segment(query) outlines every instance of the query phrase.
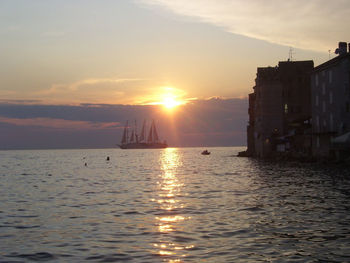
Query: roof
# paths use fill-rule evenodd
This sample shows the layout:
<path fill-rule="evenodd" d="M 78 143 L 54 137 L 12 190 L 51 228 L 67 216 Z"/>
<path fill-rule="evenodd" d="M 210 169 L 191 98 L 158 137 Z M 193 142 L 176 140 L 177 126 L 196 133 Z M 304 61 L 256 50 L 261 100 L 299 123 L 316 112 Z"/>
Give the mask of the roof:
<path fill-rule="evenodd" d="M 314 68 L 313 72 L 316 72 L 324 70 L 324 69 L 332 67 L 338 64 L 343 60 L 348 59 L 350 60 L 350 53 L 345 53 L 347 54 L 340 55 L 318 66 Z"/>

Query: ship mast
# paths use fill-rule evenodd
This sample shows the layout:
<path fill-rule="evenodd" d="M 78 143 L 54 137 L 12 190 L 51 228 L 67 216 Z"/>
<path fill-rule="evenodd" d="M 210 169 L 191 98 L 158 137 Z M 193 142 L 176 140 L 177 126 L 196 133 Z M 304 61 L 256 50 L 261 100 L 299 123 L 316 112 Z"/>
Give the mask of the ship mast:
<path fill-rule="evenodd" d="M 146 121 L 144 120 L 140 136 L 140 142 L 143 142 L 145 139 L 145 131 Z"/>
<path fill-rule="evenodd" d="M 137 122 L 135 119 L 135 140 L 137 144 L 139 141 L 139 137 L 137 131 Z"/>
<path fill-rule="evenodd" d="M 128 121 L 127 121 L 125 126 L 124 129 L 121 143 L 124 144 L 126 144 L 128 141 Z"/>
<path fill-rule="evenodd" d="M 132 129 L 130 140 L 131 143 L 135 142 L 134 141 L 134 137 L 135 133 L 134 129 Z"/>
<path fill-rule="evenodd" d="M 152 141 L 153 143 L 153 125 L 151 125 L 148 137 L 147 142 L 151 143 Z"/>
<path fill-rule="evenodd" d="M 159 140 L 155 124 L 154 120 L 152 121 L 153 131 L 153 136 L 154 142 L 158 142 Z"/>

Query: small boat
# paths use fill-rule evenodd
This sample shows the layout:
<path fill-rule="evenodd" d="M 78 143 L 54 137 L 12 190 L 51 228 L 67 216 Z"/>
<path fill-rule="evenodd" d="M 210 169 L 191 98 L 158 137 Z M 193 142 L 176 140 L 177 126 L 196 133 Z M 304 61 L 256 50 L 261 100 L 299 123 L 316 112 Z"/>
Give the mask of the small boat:
<path fill-rule="evenodd" d="M 154 121 L 152 121 L 152 122 L 147 140 L 146 139 L 146 122 L 144 121 L 140 137 L 139 136 L 137 132 L 136 124 L 136 120 L 135 122 L 135 126 L 134 126 L 131 131 L 131 135 L 129 138 L 129 132 L 128 128 L 129 128 L 128 122 L 127 120 L 124 130 L 121 143 L 122 144 L 118 145 L 121 149 L 154 149 L 167 148 L 168 146 L 166 142 L 167 141 L 161 142 L 159 139 L 156 127 Z"/>
<path fill-rule="evenodd" d="M 210 155 L 210 152 L 207 150 L 205 150 L 200 153 L 203 155 Z"/>

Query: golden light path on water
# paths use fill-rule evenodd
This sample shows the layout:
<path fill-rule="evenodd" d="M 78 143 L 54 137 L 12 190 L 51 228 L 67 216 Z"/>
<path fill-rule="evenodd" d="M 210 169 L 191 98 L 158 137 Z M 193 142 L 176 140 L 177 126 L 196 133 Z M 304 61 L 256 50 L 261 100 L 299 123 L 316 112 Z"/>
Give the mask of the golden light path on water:
<path fill-rule="evenodd" d="M 181 211 L 185 206 L 178 197 L 183 195 L 182 190 L 184 183 L 178 178 L 177 173 L 178 168 L 182 165 L 181 157 L 176 148 L 167 148 L 162 153 L 160 157 L 161 172 L 159 180 L 157 183 L 158 195 L 157 199 L 152 199 L 152 201 L 156 202 L 161 212 L 162 216 L 155 217 L 155 223 L 160 234 L 158 242 L 153 244 L 153 246 L 156 250 L 156 254 L 163 256 L 171 256 L 168 262 L 182 262 L 181 258 L 187 257 L 186 250 L 195 247 L 191 244 L 186 246 L 179 244 L 177 244 L 171 240 L 171 232 L 178 230 L 181 226 L 181 222 L 192 219 L 189 217 L 185 217 L 181 215 Z"/>

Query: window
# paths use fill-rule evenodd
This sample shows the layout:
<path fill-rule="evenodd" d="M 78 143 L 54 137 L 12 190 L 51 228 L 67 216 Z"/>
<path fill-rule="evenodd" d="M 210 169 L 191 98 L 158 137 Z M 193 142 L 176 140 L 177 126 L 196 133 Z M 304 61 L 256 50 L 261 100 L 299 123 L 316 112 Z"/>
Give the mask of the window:
<path fill-rule="evenodd" d="M 317 131 L 319 129 L 320 123 L 319 116 L 316 116 L 316 125 Z"/>
<path fill-rule="evenodd" d="M 316 73 L 315 76 L 315 82 L 316 88 L 318 86 L 319 82 L 318 73 Z"/>
<path fill-rule="evenodd" d="M 331 112 L 330 117 L 330 128 L 332 132 L 333 130 L 333 115 Z"/>
<path fill-rule="evenodd" d="M 322 103 L 322 109 L 325 114 L 326 111 L 326 104 L 324 100 Z"/>
<path fill-rule="evenodd" d="M 288 105 L 286 103 L 284 106 L 284 111 L 286 115 L 288 112 Z"/>
<path fill-rule="evenodd" d="M 318 106 L 319 104 L 319 98 L 317 94 L 315 100 L 315 105 Z"/>
<path fill-rule="evenodd" d="M 332 70 L 329 70 L 329 83 L 332 83 Z"/>
<path fill-rule="evenodd" d="M 317 148 L 320 148 L 320 140 L 318 135 L 316 138 L 316 144 Z"/>
<path fill-rule="evenodd" d="M 332 104 L 333 102 L 333 95 L 331 91 L 330 90 L 329 99 L 329 103 Z"/>
<path fill-rule="evenodd" d="M 342 132 L 346 131 L 345 130 L 344 128 L 345 126 L 343 122 L 341 122 L 339 126 L 339 130 Z"/>
<path fill-rule="evenodd" d="M 322 94 L 325 95 L 326 91 L 325 83 L 322 83 Z"/>

